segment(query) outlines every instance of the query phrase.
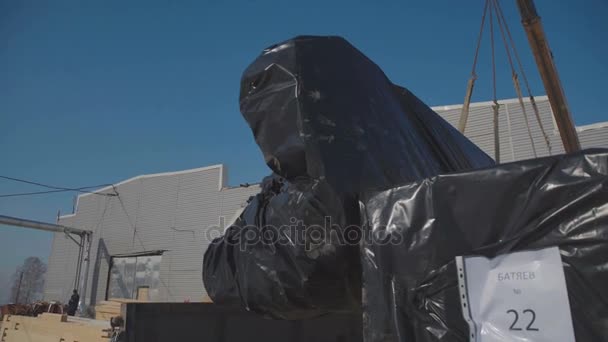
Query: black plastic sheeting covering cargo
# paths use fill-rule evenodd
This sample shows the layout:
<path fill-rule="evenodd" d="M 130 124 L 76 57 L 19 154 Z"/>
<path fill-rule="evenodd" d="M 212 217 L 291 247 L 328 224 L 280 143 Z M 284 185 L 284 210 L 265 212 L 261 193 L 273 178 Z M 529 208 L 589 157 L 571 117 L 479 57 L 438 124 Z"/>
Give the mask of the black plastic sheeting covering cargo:
<path fill-rule="evenodd" d="M 278 176 L 266 178 L 262 183 L 262 192 L 253 198 L 237 221 L 227 230 L 222 238 L 214 240 L 205 255 L 204 266 L 204 282 L 209 295 L 216 304 L 237 304 L 241 301 L 247 309 L 275 318 L 296 319 L 318 316 L 330 312 L 349 312 L 360 309 L 361 275 L 357 242 L 346 233 L 342 235 L 342 227 L 348 229 L 348 222 L 357 222 L 359 217 L 346 217 L 357 213 L 358 207 L 356 202 L 351 201 L 352 208 L 346 208 L 342 198 L 332 190 L 328 183 L 314 180 L 301 180 L 291 184 Z M 359 237 L 357 224 L 354 239 Z M 343 238 L 351 241 L 338 240 Z"/>
<path fill-rule="evenodd" d="M 589 150 L 575 154 L 523 161 L 467 172 L 442 175 L 362 197 L 364 217 L 377 239 L 365 242 L 362 251 L 363 280 L 364 340 L 368 342 L 383 341 L 421 342 L 434 341 L 469 341 L 470 332 L 462 310 L 455 257 L 477 255 L 490 258 L 519 251 L 537 250 L 557 245 L 561 256 L 576 341 L 607 341 L 608 335 L 608 150 Z M 536 325 L 556 329 L 546 317 L 536 317 Z M 492 336 L 495 327 L 485 326 L 485 333 Z M 513 341 L 507 337 L 503 339 L 495 337 L 491 341 Z M 547 340 L 531 336 L 530 341 Z M 542 331 L 531 330 L 542 338 Z"/>
<path fill-rule="evenodd" d="M 383 189 L 443 173 L 493 165 L 493 160 L 462 135 L 409 91 L 391 83 L 381 69 L 341 37 L 298 37 L 266 49 L 244 72 L 241 84 L 240 108 L 273 174 L 263 182 L 261 193 L 251 199 L 243 213 L 222 237 L 215 239 L 205 253 L 203 279 L 208 293 L 215 303 L 222 305 L 242 305 L 248 309 L 273 318 L 294 319 L 317 316 L 329 312 L 350 311 L 360 308 L 361 270 L 358 241 L 361 237 L 359 197 L 362 192 Z"/>
<path fill-rule="evenodd" d="M 266 49 L 244 72 L 241 83 L 240 109 L 249 125 L 269 167 L 277 174 L 292 182 L 297 176 L 326 181 L 337 193 L 358 194 L 361 190 L 389 187 L 400 183 L 456 170 L 486 166 L 494 162 L 490 158 L 410 92 L 392 84 L 380 68 L 344 39 L 339 37 L 305 37 L 296 38 Z"/>

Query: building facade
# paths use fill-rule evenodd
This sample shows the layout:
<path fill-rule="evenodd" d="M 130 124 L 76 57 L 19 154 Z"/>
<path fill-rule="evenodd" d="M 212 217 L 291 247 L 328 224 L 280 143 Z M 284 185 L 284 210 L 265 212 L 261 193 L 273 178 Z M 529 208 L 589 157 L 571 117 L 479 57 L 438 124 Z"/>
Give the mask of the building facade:
<path fill-rule="evenodd" d="M 524 110 L 517 99 L 508 99 L 499 101 L 499 139 L 500 163 L 522 160 L 564 153 L 564 149 L 551 109 L 547 96 L 535 97 L 541 123 L 540 126 L 529 98 L 524 100 Z M 493 117 L 492 102 L 477 102 L 470 105 L 468 121 L 464 134 L 489 155 L 496 159 L 494 140 Z M 608 148 L 608 122 L 576 127 L 582 148 L 600 147 Z M 452 125 L 457 128 L 463 106 L 459 105 L 439 106 L 431 107 Z M 526 126 L 526 115 L 528 124 Z"/>
<path fill-rule="evenodd" d="M 258 184 L 245 187 L 228 187 L 226 169 L 222 164 L 192 170 L 139 176 L 100 190 L 95 194 L 80 194 L 74 214 L 60 216 L 58 224 L 86 229 L 93 231 L 89 270 L 86 274 L 84 300 L 87 306 L 109 298 L 138 298 L 153 301 L 179 302 L 207 300 L 201 276 L 203 254 L 212 238 L 222 232 L 224 227 L 245 204 L 249 197 L 259 192 Z M 529 100 L 524 103 L 529 125 L 525 124 L 524 112 L 517 99 L 500 101 L 499 116 L 500 163 L 563 153 L 563 149 L 547 97 L 538 97 L 536 101 L 540 112 L 541 129 Z M 67 301 L 75 284 L 76 269 L 79 257 L 79 247 L 63 234 L 56 233 L 54 237 L 45 286 L 45 300 Z M 465 135 L 490 155 L 495 157 L 492 102 L 472 103 Z M 608 147 L 608 122 L 577 128 L 582 147 Z M 458 125 L 462 105 L 432 107 L 453 126 Z M 543 128 L 549 144 L 544 138 Z"/>
<path fill-rule="evenodd" d="M 224 218 L 229 221 L 240 208 L 244 206 L 249 197 L 259 192 L 257 184 L 246 187 L 227 187 L 226 169 L 222 164 L 198 169 L 175 172 L 138 176 L 100 190 L 95 194 L 83 194 L 78 197 L 75 213 L 58 217 L 59 224 L 93 231 L 89 271 L 86 281 L 85 304 L 93 304 L 108 298 L 136 298 L 138 293 L 145 293 L 148 300 L 175 302 L 206 300 L 201 274 L 203 254 L 212 238 L 223 232 Z M 45 299 L 67 301 L 74 286 L 79 247 L 62 233 L 54 236 L 45 285 Z M 119 196 L 103 196 L 115 193 Z"/>

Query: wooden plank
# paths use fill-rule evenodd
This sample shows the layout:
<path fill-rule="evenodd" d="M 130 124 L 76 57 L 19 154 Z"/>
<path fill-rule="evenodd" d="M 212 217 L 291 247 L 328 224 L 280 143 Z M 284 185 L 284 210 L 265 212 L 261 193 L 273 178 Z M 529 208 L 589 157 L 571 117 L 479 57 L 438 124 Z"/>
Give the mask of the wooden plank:
<path fill-rule="evenodd" d="M 100 307 L 96 307 L 96 312 L 104 312 L 109 313 L 120 312 L 120 307 L 116 308 Z"/>
<path fill-rule="evenodd" d="M 132 303 L 145 302 L 149 302 L 146 300 L 131 299 L 115 298 L 111 298 L 106 302 L 123 303 Z"/>
<path fill-rule="evenodd" d="M 149 288 L 147 287 L 139 287 L 137 290 L 137 300 L 143 301 L 147 302 L 149 297 Z"/>
<path fill-rule="evenodd" d="M 117 316 L 119 316 L 118 315 L 111 313 L 96 313 L 95 318 L 97 320 L 110 321 L 111 318 Z"/>
<path fill-rule="evenodd" d="M 66 314 L 44 313 L 38 316 L 39 319 L 54 321 L 59 322 L 67 322 L 67 314 Z"/>

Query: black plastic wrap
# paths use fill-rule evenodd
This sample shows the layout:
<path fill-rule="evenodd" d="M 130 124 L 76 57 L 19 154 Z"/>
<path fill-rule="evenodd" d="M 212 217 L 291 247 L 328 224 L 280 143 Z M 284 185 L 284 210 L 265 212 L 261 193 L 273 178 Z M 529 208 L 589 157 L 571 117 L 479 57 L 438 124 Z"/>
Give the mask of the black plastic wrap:
<path fill-rule="evenodd" d="M 461 312 L 455 256 L 478 255 L 490 257 L 512 252 L 558 246 L 563 263 L 576 341 L 607 341 L 608 330 L 608 150 L 589 150 L 577 154 L 522 161 L 474 171 L 439 176 L 365 196 L 362 200 L 365 220 L 376 239 L 365 241 L 362 248 L 364 330 L 365 342 L 387 341 L 414 342 L 447 341 L 468 341 L 469 330 Z"/>
<path fill-rule="evenodd" d="M 356 201 L 345 201 L 324 182 L 309 180 L 296 180 L 293 184 L 275 176 L 264 179 L 262 192 L 253 198 L 237 221 L 228 229 L 223 237 L 214 241 L 206 253 L 204 263 L 204 282 L 211 298 L 218 304 L 234 304 L 240 302 L 249 310 L 275 318 L 294 319 L 313 317 L 329 312 L 351 311 L 360 309 L 361 275 L 357 241 L 346 242 L 338 239 L 349 238 L 342 228 L 348 229 L 348 222 L 358 221 L 358 205 Z M 348 214 L 357 216 L 348 218 Z"/>
<path fill-rule="evenodd" d="M 329 312 L 358 309 L 360 305 L 361 273 L 358 241 L 347 237 L 361 237 L 359 195 L 362 191 L 387 189 L 395 185 L 447 172 L 493 165 L 494 161 L 406 89 L 393 85 L 377 66 L 345 40 L 338 37 L 298 37 L 266 49 L 244 72 L 241 84 L 240 107 L 269 166 L 277 176 L 265 180 L 261 193 L 252 200 L 236 223 L 228 229 L 224 236 L 214 240 L 205 253 L 203 276 L 206 289 L 215 303 L 228 305 L 239 302 L 248 309 L 275 318 L 293 319 L 315 316 Z M 269 229 L 278 232 L 279 240 L 253 238 L 263 243 L 253 243 L 245 235 L 264 237 Z M 321 244 L 312 239 L 319 233 L 325 238 Z M 285 230 L 279 228 L 298 223 L 295 229 Z"/>
<path fill-rule="evenodd" d="M 487 166 L 494 162 L 490 158 L 410 92 L 391 83 L 379 67 L 341 37 L 298 37 L 266 49 L 245 71 L 242 77 L 240 103 L 241 112 L 249 125 L 269 167 L 276 173 L 291 181 L 296 177 L 324 180 L 338 193 L 358 194 L 361 190 L 380 189 L 450 171 Z"/>

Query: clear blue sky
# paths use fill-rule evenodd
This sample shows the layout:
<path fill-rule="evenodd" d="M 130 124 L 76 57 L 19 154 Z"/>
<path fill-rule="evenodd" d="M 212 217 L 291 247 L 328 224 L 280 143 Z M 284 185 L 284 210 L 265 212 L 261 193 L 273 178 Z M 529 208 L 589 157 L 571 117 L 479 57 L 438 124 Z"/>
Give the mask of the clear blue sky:
<path fill-rule="evenodd" d="M 470 70 L 483 1 L 423 0 L 332 1 L 328 0 L 288 1 L 243 0 L 153 1 L 110 0 L 96 1 L 54 1 L 0 0 L 0 174 L 70 187 L 115 182 L 140 174 L 185 169 L 219 163 L 228 164 L 231 183 L 255 182 L 268 173 L 249 130 L 238 111 L 239 75 L 265 46 L 301 34 L 342 35 L 376 62 L 393 81 L 409 88 L 430 105 L 461 104 Z M 543 20 L 577 125 L 608 120 L 605 104 L 605 83 L 608 78 L 607 21 L 608 3 L 604 0 L 569 1 L 537 0 L 537 7 Z M 26 256 L 36 255 L 46 259 L 50 252 L 50 234 L 0 226 L 0 292 L 7 277 Z M 53 222 L 58 211 L 71 212 L 72 194 L 0 199 L 0 213 Z M 501 0 L 536 95 L 544 94 L 513 0 Z M 474 97 L 477 102 L 491 100 L 489 45 L 485 40 L 480 58 L 479 79 Z M 497 45 L 499 72 L 499 98 L 515 97 L 503 48 Z M 38 188 L 0 180 L 0 193 L 38 190 Z"/>

